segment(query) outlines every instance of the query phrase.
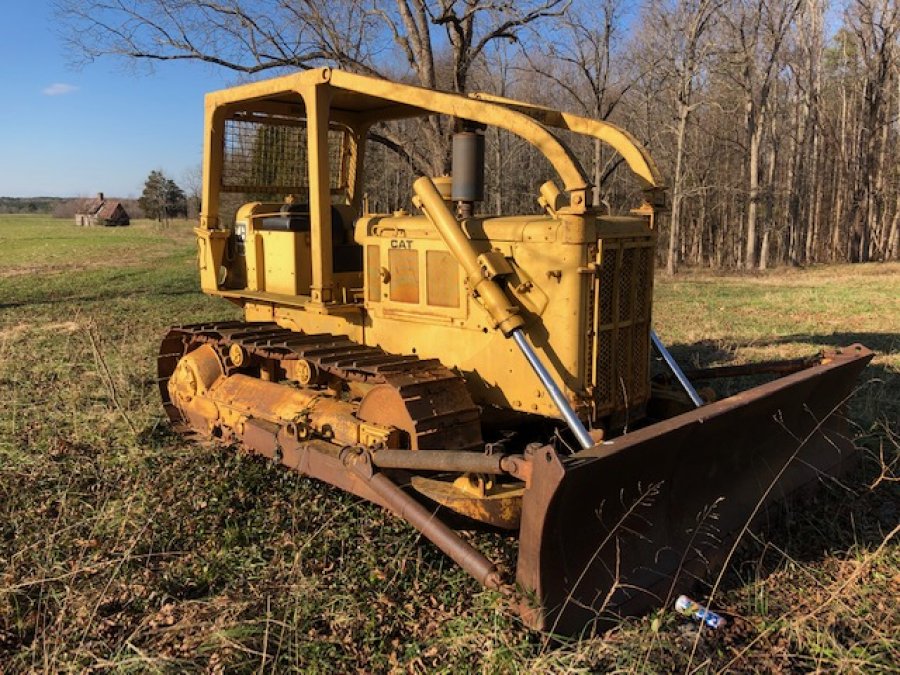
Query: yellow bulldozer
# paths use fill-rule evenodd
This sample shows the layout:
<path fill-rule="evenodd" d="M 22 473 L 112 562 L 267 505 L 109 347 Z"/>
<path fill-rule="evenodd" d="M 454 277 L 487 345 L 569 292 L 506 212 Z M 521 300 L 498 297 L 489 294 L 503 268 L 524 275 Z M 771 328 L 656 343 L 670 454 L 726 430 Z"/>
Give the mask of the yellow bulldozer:
<path fill-rule="evenodd" d="M 628 133 L 612 124 L 488 94 L 456 95 L 323 67 L 215 92 L 206 96 L 202 208 L 197 234 L 201 290 L 242 306 L 245 320 L 174 326 L 162 341 L 158 364 L 160 389 L 166 413 L 178 431 L 203 439 L 237 445 L 385 507 L 407 521 L 482 584 L 507 594 L 529 626 L 570 636 L 601 628 L 609 621 L 665 602 L 717 563 L 736 532 L 766 505 L 827 473 L 837 472 L 854 456 L 839 411 L 872 353 L 858 344 L 795 362 L 709 369 L 699 374 L 706 383 L 723 376 L 775 373 L 781 376 L 722 400 L 702 396 L 651 328 L 657 214 L 665 202 L 660 174 L 646 150 Z M 368 137 L 373 125 L 435 115 L 453 119 L 452 176 L 420 177 L 411 184 L 413 212 L 371 213 L 364 192 Z M 484 189 L 484 131 L 493 126 L 533 145 L 556 174 L 536 179 L 537 215 L 479 216 Z M 645 196 L 644 205 L 625 215 L 609 215 L 593 204 L 585 171 L 563 139 L 567 134 L 605 143 L 621 155 Z M 518 562 L 512 579 L 458 533 L 477 524 L 518 533 Z M 241 205 L 228 218 L 223 203 L 236 195 L 267 195 Z"/>

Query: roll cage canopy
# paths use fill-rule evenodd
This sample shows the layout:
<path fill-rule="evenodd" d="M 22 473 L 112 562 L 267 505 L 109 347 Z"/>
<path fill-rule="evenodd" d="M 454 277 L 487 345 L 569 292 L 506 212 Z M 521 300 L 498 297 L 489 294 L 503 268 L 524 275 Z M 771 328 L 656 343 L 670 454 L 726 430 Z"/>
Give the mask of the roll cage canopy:
<path fill-rule="evenodd" d="M 577 158 L 552 129 L 566 130 L 602 141 L 618 152 L 641 184 L 649 206 L 661 206 L 664 200 L 660 174 L 645 148 L 631 134 L 612 124 L 514 100 L 481 93 L 466 95 L 428 89 L 328 68 L 319 68 L 212 92 L 206 95 L 201 229 L 220 230 L 219 207 L 226 153 L 226 123 L 249 121 L 255 123 L 305 127 L 308 201 L 312 223 L 313 297 L 328 297 L 332 265 L 331 212 L 334 176 L 329 169 L 329 133 L 340 128 L 346 135 L 341 157 L 341 190 L 356 213 L 361 211 L 361 189 L 366 133 L 374 123 L 440 114 L 506 130 L 536 147 L 552 165 L 570 199 L 566 212 L 577 214 L 588 210 L 587 190 L 592 186 Z"/>

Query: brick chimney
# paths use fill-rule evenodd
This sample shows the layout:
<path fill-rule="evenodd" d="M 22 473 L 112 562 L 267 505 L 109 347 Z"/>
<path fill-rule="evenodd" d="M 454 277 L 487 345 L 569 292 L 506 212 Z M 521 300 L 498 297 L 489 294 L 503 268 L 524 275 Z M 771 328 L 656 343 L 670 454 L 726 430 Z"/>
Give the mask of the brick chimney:
<path fill-rule="evenodd" d="M 99 201 L 103 201 L 104 199 L 104 193 L 102 192 L 98 192 L 97 195 L 97 197 Z"/>

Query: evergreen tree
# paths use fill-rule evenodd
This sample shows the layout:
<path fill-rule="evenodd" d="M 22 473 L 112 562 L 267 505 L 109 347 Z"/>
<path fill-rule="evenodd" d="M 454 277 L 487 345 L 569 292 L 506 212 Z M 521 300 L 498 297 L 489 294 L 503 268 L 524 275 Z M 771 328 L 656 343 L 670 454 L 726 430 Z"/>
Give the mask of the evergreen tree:
<path fill-rule="evenodd" d="M 141 207 L 147 217 L 155 219 L 162 223 L 168 222 L 169 218 L 178 216 L 187 217 L 187 200 L 184 192 L 174 181 L 166 177 L 162 170 L 153 170 L 149 175 L 145 182 L 142 195 L 138 200 Z"/>

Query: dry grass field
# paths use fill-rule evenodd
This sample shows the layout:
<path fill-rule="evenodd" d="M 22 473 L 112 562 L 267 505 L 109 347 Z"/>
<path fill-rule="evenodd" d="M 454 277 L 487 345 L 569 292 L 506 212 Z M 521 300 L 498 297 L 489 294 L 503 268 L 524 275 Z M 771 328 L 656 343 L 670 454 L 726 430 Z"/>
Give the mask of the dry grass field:
<path fill-rule="evenodd" d="M 898 450 L 900 431 L 900 264 L 821 267 L 748 276 L 692 272 L 657 283 L 655 316 L 658 332 L 680 358 L 703 365 L 812 354 L 822 347 L 861 342 L 878 351 L 848 408 L 862 459 L 859 469 L 772 520 L 765 533 L 750 531 L 733 559 L 712 605 L 730 619 L 725 630 L 704 632 L 669 608 L 624 622 L 601 638 L 562 643 L 525 630 L 500 596 L 482 589 L 404 523 L 354 498 L 234 451 L 204 449 L 173 436 L 164 423 L 154 376 L 158 344 L 168 325 L 238 316 L 233 306 L 198 293 L 191 224 L 179 221 L 165 228 L 146 221 L 121 229 L 85 228 L 43 217 L 0 216 L 0 672 L 384 672 L 585 672 L 892 672 L 900 661 L 900 580 Z M 515 543 L 492 534 L 478 534 L 478 545 L 510 567 Z"/>

